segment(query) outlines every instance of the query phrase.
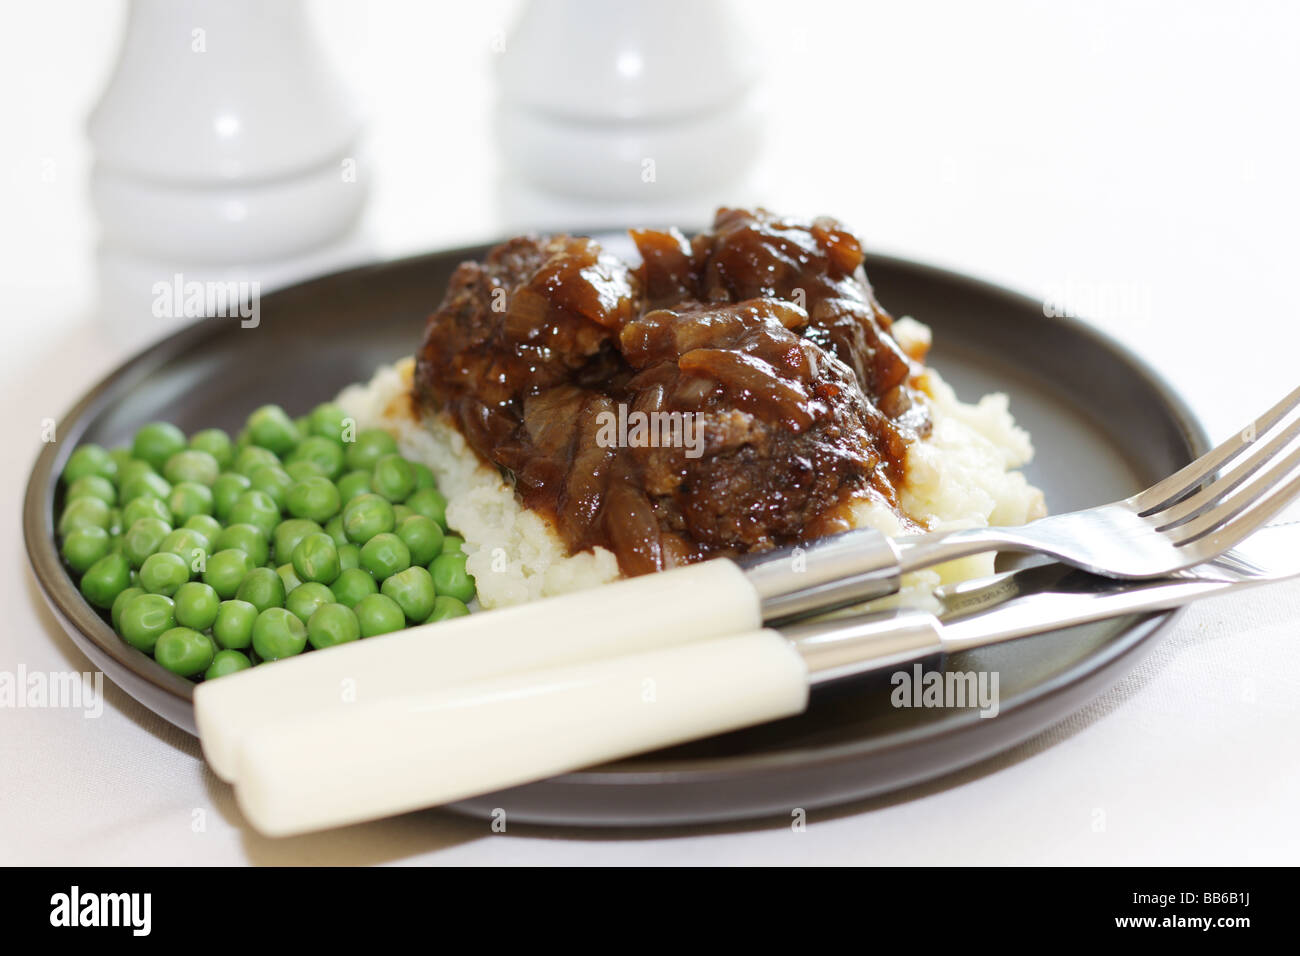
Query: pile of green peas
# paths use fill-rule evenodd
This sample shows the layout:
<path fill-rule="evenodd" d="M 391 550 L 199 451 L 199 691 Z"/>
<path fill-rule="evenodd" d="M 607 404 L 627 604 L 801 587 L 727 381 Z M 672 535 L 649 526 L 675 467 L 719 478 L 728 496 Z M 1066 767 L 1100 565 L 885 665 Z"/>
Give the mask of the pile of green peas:
<path fill-rule="evenodd" d="M 445 501 L 428 466 L 402 458 L 392 435 L 380 429 L 357 429 L 337 404 L 325 403 L 296 420 L 275 404 L 257 408 L 234 440 L 221 429 L 206 429 L 188 437 L 173 424 L 154 422 L 140 428 L 130 446 L 108 451 L 94 443 L 77 446 L 63 470 L 64 502 L 57 526 L 61 553 L 87 601 L 110 615 L 114 630 L 129 644 L 151 655 L 165 668 L 190 679 L 212 679 L 265 662 L 466 614 L 476 592 L 459 537 L 448 532 Z"/>

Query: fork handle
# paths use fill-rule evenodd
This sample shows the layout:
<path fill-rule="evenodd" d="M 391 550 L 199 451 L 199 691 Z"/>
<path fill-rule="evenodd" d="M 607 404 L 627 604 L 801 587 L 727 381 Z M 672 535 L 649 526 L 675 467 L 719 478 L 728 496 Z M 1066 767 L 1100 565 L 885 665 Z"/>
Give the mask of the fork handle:
<path fill-rule="evenodd" d="M 351 713 L 358 705 L 515 672 L 523 672 L 745 632 L 761 626 L 760 600 L 747 576 L 731 560 L 717 559 L 657 574 L 646 575 L 533 603 L 415 627 L 268 664 L 198 685 L 194 695 L 195 718 L 206 759 L 221 780 L 233 780 L 240 741 L 281 720 L 297 714 Z"/>

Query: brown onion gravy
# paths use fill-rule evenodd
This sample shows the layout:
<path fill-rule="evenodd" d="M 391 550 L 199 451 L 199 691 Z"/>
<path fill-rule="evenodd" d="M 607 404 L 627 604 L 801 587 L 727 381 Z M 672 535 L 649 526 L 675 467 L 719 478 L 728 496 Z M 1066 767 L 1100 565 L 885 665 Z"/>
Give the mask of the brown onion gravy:
<path fill-rule="evenodd" d="M 688 240 L 676 231 L 632 231 L 643 262 L 635 268 L 606 253 L 591 238 L 513 238 L 456 270 L 443 302 L 428 320 L 415 375 L 414 400 L 421 411 L 447 413 L 480 457 L 504 470 L 524 505 L 548 515 L 573 553 L 599 545 L 612 550 L 625 574 L 640 574 L 720 554 L 736 555 L 809 540 L 831 530 L 849 500 L 872 496 L 897 508 L 909 440 L 929 432 L 929 418 L 913 384 L 919 370 L 890 334 L 892 319 L 873 299 L 858 240 L 833 219 L 794 220 L 759 210 L 720 209 L 710 230 Z M 636 430 L 628 422 L 665 424 L 648 429 Z"/>

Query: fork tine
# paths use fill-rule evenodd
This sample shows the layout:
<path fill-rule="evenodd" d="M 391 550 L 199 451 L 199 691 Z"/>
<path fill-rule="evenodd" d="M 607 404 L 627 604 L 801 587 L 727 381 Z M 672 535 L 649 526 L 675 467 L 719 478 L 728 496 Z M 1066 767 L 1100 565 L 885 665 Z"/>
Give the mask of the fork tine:
<path fill-rule="evenodd" d="M 1300 418 L 1297 418 L 1277 436 L 1265 444 L 1256 441 L 1248 452 L 1215 480 L 1207 484 L 1198 492 L 1165 509 L 1153 512 L 1163 523 L 1155 530 L 1163 532 L 1194 519 L 1206 511 L 1215 503 L 1223 499 L 1277 457 L 1279 453 L 1289 445 L 1300 431 Z"/>
<path fill-rule="evenodd" d="M 1252 428 L 1243 429 L 1229 439 L 1178 471 L 1130 499 L 1130 504 L 1138 508 L 1140 516 L 1150 515 L 1197 487 L 1204 478 L 1215 473 L 1275 426 L 1300 404 L 1300 388 L 1297 388 L 1255 421 Z"/>
<path fill-rule="evenodd" d="M 1270 498 L 1261 502 L 1258 507 L 1214 533 L 1191 543 L 1188 547 L 1201 556 L 1196 561 L 1203 561 L 1221 551 L 1232 549 L 1256 532 L 1289 506 L 1300 494 L 1300 475 L 1284 485 Z"/>
<path fill-rule="evenodd" d="M 1175 545 L 1181 547 L 1211 537 L 1229 541 L 1223 547 L 1228 548 L 1289 503 L 1300 488 L 1300 448 L 1266 471 L 1254 477 L 1235 494 L 1192 521 L 1177 528 L 1169 534 L 1176 538 Z"/>

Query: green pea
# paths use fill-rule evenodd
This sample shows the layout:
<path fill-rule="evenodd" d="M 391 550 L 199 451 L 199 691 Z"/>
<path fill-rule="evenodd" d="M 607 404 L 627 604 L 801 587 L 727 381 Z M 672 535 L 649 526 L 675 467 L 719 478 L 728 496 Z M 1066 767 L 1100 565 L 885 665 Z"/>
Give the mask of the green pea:
<path fill-rule="evenodd" d="M 321 526 L 316 522 L 305 519 L 290 518 L 278 524 L 272 536 L 273 549 L 272 556 L 276 564 L 291 563 L 298 544 L 308 536 L 323 533 Z"/>
<path fill-rule="evenodd" d="M 247 477 L 251 477 L 252 472 L 258 468 L 267 465 L 279 465 L 280 461 L 277 455 L 268 449 L 255 445 L 248 445 L 236 452 L 232 470 Z"/>
<path fill-rule="evenodd" d="M 396 453 L 398 450 L 396 440 L 388 433 L 380 429 L 365 429 L 358 433 L 354 442 L 348 444 L 346 450 L 346 464 L 350 470 L 370 470 L 382 456 Z"/>
<path fill-rule="evenodd" d="M 225 600 L 220 605 L 212 627 L 213 637 L 221 648 L 244 649 L 251 645 L 253 626 L 259 612 L 256 606 L 244 600 Z"/>
<path fill-rule="evenodd" d="M 116 480 L 119 488 L 134 478 L 145 475 L 157 475 L 158 473 L 148 462 L 134 458 L 128 458 L 127 460 L 119 464 L 118 472 Z"/>
<path fill-rule="evenodd" d="M 377 594 L 379 590 L 378 586 L 372 576 L 360 567 L 342 571 L 330 587 L 338 603 L 350 608 L 354 607 L 359 601 L 369 595 Z"/>
<path fill-rule="evenodd" d="M 80 585 L 81 591 L 89 602 L 99 608 L 110 609 L 117 596 L 130 585 L 130 567 L 125 557 L 120 554 L 109 553 L 91 565 L 83 574 Z"/>
<path fill-rule="evenodd" d="M 220 534 L 223 529 L 222 523 L 210 515 L 198 514 L 190 517 L 181 526 L 186 529 L 193 530 L 201 534 L 211 542 Z"/>
<path fill-rule="evenodd" d="M 410 462 L 415 476 L 415 490 L 426 488 L 437 488 L 436 481 L 432 471 L 427 465 L 417 462 Z"/>
<path fill-rule="evenodd" d="M 97 474 L 87 474 L 77 479 L 69 486 L 65 496 L 65 501 L 70 501 L 84 497 L 93 497 L 101 500 L 110 506 L 116 505 L 117 499 L 117 491 L 112 481 Z"/>
<path fill-rule="evenodd" d="M 166 535 L 158 546 L 158 551 L 177 555 L 187 562 L 192 571 L 201 571 L 207 557 L 213 550 L 211 541 L 200 532 L 190 528 L 178 528 Z"/>
<path fill-rule="evenodd" d="M 345 505 L 358 496 L 371 493 L 372 489 L 370 484 L 371 472 L 359 470 L 348 472 L 338 479 L 337 484 L 342 504 Z"/>
<path fill-rule="evenodd" d="M 98 473 L 115 481 L 120 481 L 122 468 L 128 462 L 132 461 L 130 447 L 118 447 L 107 452 L 110 463 L 108 470 L 113 472 L 112 474 L 102 471 L 91 473 Z"/>
<path fill-rule="evenodd" d="M 328 439 L 337 444 L 342 445 L 344 431 L 351 420 L 339 405 L 329 402 L 317 406 L 309 413 L 308 420 L 310 432 L 313 436 Z"/>
<path fill-rule="evenodd" d="M 62 480 L 66 486 L 70 486 L 81 478 L 92 475 L 111 480 L 117 477 L 117 463 L 108 451 L 93 443 L 85 443 L 78 446 L 70 455 L 62 473 Z"/>
<path fill-rule="evenodd" d="M 455 534 L 445 534 L 443 540 L 442 553 L 459 554 L 463 554 L 464 539 L 460 536 Z"/>
<path fill-rule="evenodd" d="M 214 655 L 211 663 L 204 673 L 204 680 L 211 680 L 247 669 L 251 668 L 252 664 L 246 656 L 238 650 L 230 649 L 218 650 Z"/>
<path fill-rule="evenodd" d="M 147 653 L 152 652 L 159 636 L 175 626 L 173 601 L 165 595 L 145 593 L 138 595 L 126 602 L 121 611 L 119 631 L 128 644 Z"/>
<path fill-rule="evenodd" d="M 297 616 L 305 625 L 318 608 L 335 602 L 333 593 L 326 585 L 313 582 L 306 582 L 290 592 L 286 599 L 286 609 Z"/>
<path fill-rule="evenodd" d="M 438 594 L 454 597 L 467 604 L 476 595 L 476 588 L 473 580 L 466 569 L 466 559 L 465 555 L 447 554 L 440 554 L 431 564 L 429 568 Z"/>
<path fill-rule="evenodd" d="M 435 587 L 431 574 L 424 568 L 416 565 L 394 574 L 382 582 L 381 593 L 390 598 L 400 607 L 408 620 L 415 622 L 424 621 L 432 612 L 436 597 Z"/>
<path fill-rule="evenodd" d="M 96 527 L 107 531 L 111 523 L 111 507 L 100 499 L 92 497 L 82 497 L 68 502 L 65 506 L 59 522 L 58 529 L 60 535 L 66 535 L 72 530 L 82 527 Z"/>
<path fill-rule="evenodd" d="M 199 431 L 190 437 L 189 446 L 193 450 L 207 453 L 217 462 L 219 469 L 224 469 L 230 466 L 233 459 L 233 446 L 230 438 L 224 430 L 216 428 L 210 428 Z"/>
<path fill-rule="evenodd" d="M 465 603 L 453 597 L 445 595 L 440 595 L 435 600 L 431 614 L 427 617 L 424 623 L 431 623 L 467 615 L 471 613 Z"/>
<path fill-rule="evenodd" d="M 359 622 L 361 637 L 370 637 L 401 630 L 406 624 L 405 616 L 399 605 L 390 598 L 382 594 L 371 594 L 358 601 L 352 609 Z"/>
<path fill-rule="evenodd" d="M 446 498 L 435 488 L 424 488 L 414 492 L 406 499 L 405 504 L 415 512 L 430 518 L 438 523 L 444 530 L 448 529 L 446 518 Z"/>
<path fill-rule="evenodd" d="M 376 535 L 392 531 L 395 526 L 395 518 L 391 504 L 379 495 L 369 493 L 353 498 L 343 510 L 343 525 L 346 536 L 354 543 L 363 544 Z"/>
<path fill-rule="evenodd" d="M 171 495 L 172 485 L 156 472 L 150 471 L 133 475 L 122 482 L 120 489 L 119 498 L 124 504 L 142 496 L 151 496 L 167 501 Z"/>
<path fill-rule="evenodd" d="M 184 433 L 173 424 L 162 422 L 155 422 L 144 426 L 135 434 L 132 446 L 132 453 L 135 458 L 148 462 L 150 466 L 161 472 L 170 456 L 186 448 L 186 439 Z"/>
<path fill-rule="evenodd" d="M 186 481 L 175 485 L 167 501 L 176 521 L 183 523 L 195 515 L 210 515 L 214 507 L 214 498 L 211 489 L 205 485 Z"/>
<path fill-rule="evenodd" d="M 254 605 L 259 612 L 275 607 L 283 607 L 286 595 L 286 590 L 283 581 L 275 569 L 259 567 L 249 571 L 236 591 L 236 598 Z"/>
<path fill-rule="evenodd" d="M 207 669 L 215 657 L 215 648 L 212 640 L 197 630 L 182 625 L 168 630 L 158 637 L 154 650 L 155 660 L 165 668 L 184 677 L 190 677 Z"/>
<path fill-rule="evenodd" d="M 323 530 L 328 534 L 338 547 L 344 546 L 350 543 L 347 538 L 343 528 L 342 518 L 342 514 L 337 514 L 326 522 Z"/>
<path fill-rule="evenodd" d="M 253 567 L 252 561 L 246 552 L 237 548 L 229 548 L 215 553 L 208 558 L 203 575 L 203 582 L 210 586 L 221 599 L 228 599 L 234 597 L 242 580 Z"/>
<path fill-rule="evenodd" d="M 140 567 L 139 576 L 140 585 L 149 593 L 172 597 L 180 586 L 190 580 L 190 564 L 175 553 L 161 551 L 148 556 Z"/>
<path fill-rule="evenodd" d="M 415 515 L 415 512 L 404 504 L 396 504 L 393 506 L 394 512 L 395 526 L 398 527 L 408 518 Z"/>
<path fill-rule="evenodd" d="M 213 543 L 215 550 L 224 550 L 234 548 L 244 551 L 249 557 L 251 565 L 255 567 L 266 564 L 269 558 L 269 543 L 259 527 L 247 524 L 232 524 L 225 528 Z"/>
<path fill-rule="evenodd" d="M 316 582 L 328 584 L 337 578 L 341 570 L 337 548 L 330 536 L 322 532 L 305 535 L 293 551 L 292 564 L 297 575 L 303 582 Z"/>
<path fill-rule="evenodd" d="M 317 435 L 310 435 L 302 440 L 289 457 L 289 463 L 308 463 L 314 466 L 321 475 L 332 480 L 338 478 L 342 473 L 345 466 L 345 455 L 339 441 Z"/>
<path fill-rule="evenodd" d="M 409 462 L 399 454 L 387 454 L 377 460 L 372 471 L 371 485 L 374 492 L 394 503 L 404 501 L 415 489 L 415 473 Z"/>
<path fill-rule="evenodd" d="M 280 520 L 280 510 L 273 500 L 264 492 L 250 488 L 239 496 L 232 505 L 228 520 L 228 524 L 249 524 L 261 529 L 265 537 L 269 537 Z"/>
<path fill-rule="evenodd" d="M 110 509 L 110 519 L 108 531 L 111 537 L 120 538 L 123 531 L 122 518 L 122 513 L 121 509 L 115 508 Z"/>
<path fill-rule="evenodd" d="M 351 543 L 347 543 L 336 547 L 339 559 L 340 572 L 352 569 L 356 569 L 360 567 L 360 548 L 356 545 Z"/>
<path fill-rule="evenodd" d="M 254 411 L 247 420 L 248 438 L 253 445 L 268 449 L 278 456 L 282 456 L 291 450 L 298 442 L 300 438 L 297 427 L 281 407 L 274 405 L 265 405 Z"/>
<path fill-rule="evenodd" d="M 327 603 L 316 609 L 307 622 L 308 640 L 315 649 L 322 649 L 357 640 L 361 635 L 360 624 L 353 610 L 339 603 Z"/>
<path fill-rule="evenodd" d="M 409 548 L 411 564 L 426 566 L 442 553 L 445 537 L 441 528 L 433 519 L 413 513 L 397 526 L 397 535 Z"/>
<path fill-rule="evenodd" d="M 307 637 L 305 624 L 294 614 L 282 607 L 271 607 L 260 612 L 253 626 L 253 646 L 260 657 L 267 661 L 274 661 L 299 654 L 305 649 Z"/>
<path fill-rule="evenodd" d="M 189 448 L 178 452 L 168 458 L 162 469 L 163 476 L 174 484 L 189 482 L 211 487 L 220 473 L 220 466 L 215 457 L 205 451 Z"/>
<path fill-rule="evenodd" d="M 309 461 L 301 460 L 286 463 L 285 470 L 293 483 L 313 477 L 324 477 L 323 473 L 318 466 Z"/>
<path fill-rule="evenodd" d="M 172 531 L 171 526 L 157 517 L 142 517 L 129 526 L 123 537 L 123 553 L 134 568 L 140 568 L 148 557 L 158 551 L 162 543 Z"/>
<path fill-rule="evenodd" d="M 309 418 L 305 415 L 293 418 L 293 422 L 299 436 L 299 442 L 305 436 L 310 434 L 309 428 L 310 424 Z"/>
<path fill-rule="evenodd" d="M 361 567 L 371 573 L 376 579 L 381 580 L 408 568 L 411 563 L 411 556 L 408 547 L 397 535 L 386 532 L 374 536 L 361 547 L 360 560 Z"/>
<path fill-rule="evenodd" d="M 338 490 L 332 481 L 323 476 L 312 476 L 296 483 L 289 490 L 287 496 L 287 511 L 296 517 L 321 522 L 327 521 L 340 512 L 341 500 Z"/>
<path fill-rule="evenodd" d="M 295 589 L 304 583 L 297 575 L 291 563 L 286 563 L 276 567 L 275 571 L 283 583 L 286 596 Z"/>
<path fill-rule="evenodd" d="M 287 493 L 294 482 L 285 469 L 278 465 L 262 465 L 251 472 L 250 476 L 251 488 L 264 492 L 275 504 L 278 510 L 283 510 L 285 506 Z"/>
<path fill-rule="evenodd" d="M 135 597 L 146 593 L 143 589 L 137 586 L 131 586 L 120 592 L 110 608 L 110 618 L 115 631 L 121 632 L 121 620 L 122 610 L 129 601 Z"/>
<path fill-rule="evenodd" d="M 250 479 L 243 475 L 233 472 L 223 472 L 215 481 L 212 486 L 214 509 L 214 513 L 221 521 L 226 521 L 233 505 L 240 495 L 252 485 Z"/>
<path fill-rule="evenodd" d="M 121 520 L 124 528 L 128 529 L 139 519 L 145 517 L 158 518 L 171 528 L 175 523 L 170 509 L 164 500 L 151 496 L 143 496 L 135 499 L 126 504 L 121 510 Z"/>
<path fill-rule="evenodd" d="M 175 618 L 178 624 L 201 631 L 208 629 L 214 623 L 221 600 L 216 590 L 206 583 L 191 581 L 180 586 L 173 596 Z"/>
<path fill-rule="evenodd" d="M 75 528 L 65 536 L 62 543 L 61 552 L 64 559 L 74 572 L 83 573 L 108 554 L 111 548 L 111 537 L 107 530 L 94 526 Z"/>

